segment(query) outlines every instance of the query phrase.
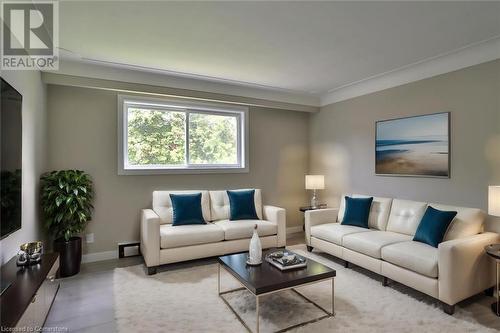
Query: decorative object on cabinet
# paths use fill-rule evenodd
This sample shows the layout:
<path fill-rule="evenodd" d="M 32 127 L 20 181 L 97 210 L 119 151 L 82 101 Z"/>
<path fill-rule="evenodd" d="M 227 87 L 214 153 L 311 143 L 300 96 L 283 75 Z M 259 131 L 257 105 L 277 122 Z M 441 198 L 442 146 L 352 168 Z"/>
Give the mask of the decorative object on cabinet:
<path fill-rule="evenodd" d="M 40 241 L 31 242 L 25 243 L 20 246 L 20 250 L 17 255 L 17 266 L 26 266 L 36 264 L 40 262 L 43 249 L 43 243 Z"/>

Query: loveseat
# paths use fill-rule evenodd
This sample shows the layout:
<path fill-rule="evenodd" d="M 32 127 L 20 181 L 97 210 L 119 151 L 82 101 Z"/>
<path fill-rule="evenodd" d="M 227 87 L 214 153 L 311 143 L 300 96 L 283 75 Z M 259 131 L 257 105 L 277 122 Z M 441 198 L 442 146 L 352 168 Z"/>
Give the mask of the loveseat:
<path fill-rule="evenodd" d="M 388 198 L 374 197 L 369 214 L 369 229 L 341 224 L 345 209 L 345 195 L 343 195 L 338 208 L 332 208 L 307 211 L 305 215 L 305 234 L 308 250 L 317 249 L 344 260 L 346 267 L 352 263 L 381 275 L 383 285 L 387 285 L 388 279 L 396 281 L 440 300 L 446 313 L 453 314 L 455 304 L 471 296 L 491 288 L 495 283 L 495 265 L 485 253 L 484 248 L 488 244 L 500 242 L 500 236 L 496 233 L 482 231 L 486 214 L 479 209 Z M 447 229 L 444 239 L 436 248 L 430 245 L 412 240 L 420 221 L 428 205 L 436 209 L 457 212 L 456 216 Z M 352 197 L 368 197 L 364 195 L 348 195 Z"/>
<path fill-rule="evenodd" d="M 159 265 L 232 253 L 248 251 L 250 241 L 255 224 L 259 225 L 257 229 L 263 248 L 280 247 L 285 246 L 286 240 L 286 217 L 284 208 L 262 205 L 261 190 L 256 188 L 254 198 L 256 213 L 260 220 L 241 220 L 229 221 L 230 212 L 229 199 L 226 191 L 191 190 L 187 191 L 153 191 L 152 209 L 142 209 L 140 234 L 141 235 L 140 248 L 150 275 L 155 274 Z M 170 194 L 193 194 L 201 192 L 201 202 L 203 218 L 208 223 L 201 225 L 172 225 L 173 217 L 173 212 Z"/>

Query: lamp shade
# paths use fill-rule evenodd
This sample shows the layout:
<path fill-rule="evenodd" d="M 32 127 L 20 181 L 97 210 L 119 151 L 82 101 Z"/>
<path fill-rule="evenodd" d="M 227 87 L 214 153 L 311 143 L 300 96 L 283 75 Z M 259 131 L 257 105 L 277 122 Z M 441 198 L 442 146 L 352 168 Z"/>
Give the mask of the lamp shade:
<path fill-rule="evenodd" d="M 309 190 L 314 190 L 323 189 L 325 188 L 324 181 L 324 175 L 306 175 L 305 178 L 305 188 Z"/>
<path fill-rule="evenodd" d="M 488 214 L 491 215 L 496 216 L 500 216 L 500 186 L 489 186 L 488 205 Z"/>

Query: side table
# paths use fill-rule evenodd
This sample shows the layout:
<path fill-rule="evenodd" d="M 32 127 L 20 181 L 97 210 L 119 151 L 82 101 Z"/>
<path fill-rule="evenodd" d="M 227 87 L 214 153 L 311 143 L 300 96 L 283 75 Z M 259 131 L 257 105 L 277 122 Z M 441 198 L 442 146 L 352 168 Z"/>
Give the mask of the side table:
<path fill-rule="evenodd" d="M 313 207 L 309 205 L 310 206 L 303 206 L 299 208 L 300 211 L 304 213 L 307 211 L 312 210 L 323 209 L 328 208 L 327 204 L 320 204 L 316 207 Z M 305 218 L 304 216 L 303 223 L 303 230 L 305 230 Z"/>
<path fill-rule="evenodd" d="M 327 204 L 321 204 L 316 207 L 308 206 L 303 206 L 298 209 L 302 212 L 305 212 L 309 210 L 323 209 L 328 208 Z"/>
<path fill-rule="evenodd" d="M 494 313 L 498 316 L 500 317 L 500 294 L 499 296 L 500 290 L 500 277 L 499 272 L 500 256 L 500 244 L 490 244 L 492 245 L 487 245 L 485 248 L 486 253 L 494 259 L 496 263 L 496 283 L 495 290 L 496 302 L 492 303 L 491 308 Z"/>

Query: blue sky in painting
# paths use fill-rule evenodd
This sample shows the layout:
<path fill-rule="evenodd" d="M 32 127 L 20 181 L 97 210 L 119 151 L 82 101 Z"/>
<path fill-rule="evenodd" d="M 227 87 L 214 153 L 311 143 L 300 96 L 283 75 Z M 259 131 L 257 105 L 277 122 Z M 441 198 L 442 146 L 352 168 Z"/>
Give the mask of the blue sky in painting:
<path fill-rule="evenodd" d="M 441 114 L 436 114 L 400 119 L 378 122 L 377 125 L 377 141 L 382 140 L 413 140 L 417 139 L 440 140 L 446 140 L 448 135 L 448 113 L 439 113 Z"/>

